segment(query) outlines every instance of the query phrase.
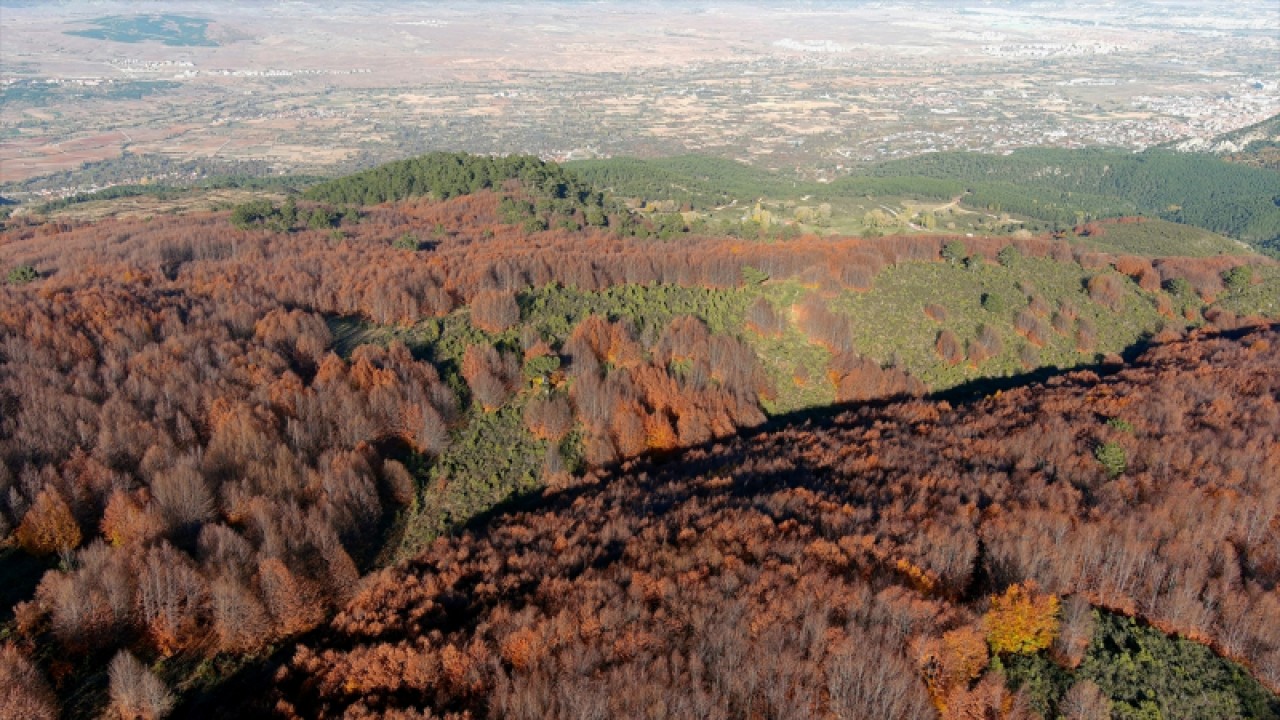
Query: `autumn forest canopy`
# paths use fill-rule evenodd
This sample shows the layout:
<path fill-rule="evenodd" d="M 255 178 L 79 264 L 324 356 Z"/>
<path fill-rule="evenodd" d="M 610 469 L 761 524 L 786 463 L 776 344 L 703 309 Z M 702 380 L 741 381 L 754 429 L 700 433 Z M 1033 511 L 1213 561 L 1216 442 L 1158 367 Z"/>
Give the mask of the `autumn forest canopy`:
<path fill-rule="evenodd" d="M 737 164 L 694 158 L 547 163 L 536 158 L 434 153 L 335 179 L 253 187 L 258 196 L 215 210 L 87 220 L 56 213 L 81 203 L 127 199 L 154 189 L 129 189 L 5 219 L 0 239 L 0 688 L 0 717 L 279 717 L 1280 718 L 1280 270 L 1275 172 L 1174 153 L 1027 151 L 1008 156 L 938 155 L 884 166 L 857 178 L 803 186 Z M 913 213 L 862 211 L 890 196 Z M 853 207 L 861 233 L 840 232 Z M 1204 191 L 1206 176 L 1232 198 Z"/>

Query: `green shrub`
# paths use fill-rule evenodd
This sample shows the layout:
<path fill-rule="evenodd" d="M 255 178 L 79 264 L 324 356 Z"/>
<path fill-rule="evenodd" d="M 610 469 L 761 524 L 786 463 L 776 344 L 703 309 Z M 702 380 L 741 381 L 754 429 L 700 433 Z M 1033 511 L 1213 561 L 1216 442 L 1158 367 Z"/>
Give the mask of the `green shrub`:
<path fill-rule="evenodd" d="M 1234 292 L 1239 292 L 1248 288 L 1253 283 L 1253 267 L 1246 265 L 1240 265 L 1225 272 L 1222 277 L 1225 284 L 1228 289 Z"/>
<path fill-rule="evenodd" d="M 1115 442 L 1106 442 L 1096 447 L 1094 453 L 1096 458 L 1102 465 L 1109 477 L 1114 478 L 1124 473 L 1127 468 L 1127 454 L 1123 446 Z"/>
<path fill-rule="evenodd" d="M 262 223 L 270 219 L 280 217 L 280 211 L 268 200 L 255 200 L 237 205 L 233 210 L 230 219 L 233 225 L 241 229 L 245 229 L 255 224 Z"/>
<path fill-rule="evenodd" d="M 10 284 L 17 285 L 26 284 L 39 278 L 39 275 L 35 268 L 29 265 L 19 265 L 11 269 L 7 275 L 7 280 Z"/>
<path fill-rule="evenodd" d="M 526 360 L 523 367 L 523 373 L 526 378 L 531 380 L 548 376 L 560 368 L 561 362 L 559 357 L 555 355 L 541 355 Z"/>
<path fill-rule="evenodd" d="M 316 207 L 309 215 L 307 224 L 310 229 L 317 230 L 334 227 L 338 223 L 340 216 L 328 209 Z"/>
<path fill-rule="evenodd" d="M 1112 718 L 1130 720 L 1157 718 L 1203 718 L 1275 720 L 1280 717 L 1280 700 L 1254 679 L 1244 667 L 1215 655 L 1210 648 L 1188 639 L 1168 635 L 1128 617 L 1094 609 L 1096 628 L 1085 658 L 1075 670 L 1056 665 L 1047 651 L 1034 655 L 1010 655 L 993 659 L 992 668 L 1003 673 L 1009 688 L 1021 691 L 1033 710 L 1046 718 L 1064 717 L 1066 696 L 1073 685 L 1085 682 L 1092 684 L 1110 702 Z"/>
<path fill-rule="evenodd" d="M 393 246 L 398 249 L 410 251 L 417 251 L 420 247 L 419 240 L 411 234 L 406 232 L 394 241 Z"/>
<path fill-rule="evenodd" d="M 1177 297 L 1184 297 L 1189 296 L 1192 292 L 1192 288 L 1190 284 L 1185 278 L 1178 277 L 1170 280 L 1165 284 L 1165 288 L 1168 293 Z"/>
<path fill-rule="evenodd" d="M 997 255 L 997 259 L 1000 264 L 1005 267 L 1010 267 L 1016 263 L 1021 257 L 1020 251 L 1013 245 L 1009 245 L 1002 248 Z"/>
<path fill-rule="evenodd" d="M 1211 649 L 1193 641 L 1168 635 L 1128 617 L 1100 612 L 1093 642 L 1084 661 L 1075 673 L 1075 678 L 1091 680 L 1111 699 L 1114 718 L 1202 718 L 1275 720 L 1280 714 L 1280 701 L 1259 684 L 1243 667 L 1215 655 Z"/>
<path fill-rule="evenodd" d="M 953 264 L 957 264 L 964 260 L 967 256 L 967 249 L 963 243 L 957 240 L 948 242 L 944 245 L 941 251 L 941 255 L 942 259 Z"/>
<path fill-rule="evenodd" d="M 1133 425 L 1127 421 L 1120 418 L 1110 418 L 1106 423 L 1108 426 L 1119 431 L 1132 434 L 1134 431 Z"/>
<path fill-rule="evenodd" d="M 763 285 L 769 278 L 769 273 L 751 266 L 742 266 L 741 273 L 744 284 L 749 286 L 754 285 Z"/>

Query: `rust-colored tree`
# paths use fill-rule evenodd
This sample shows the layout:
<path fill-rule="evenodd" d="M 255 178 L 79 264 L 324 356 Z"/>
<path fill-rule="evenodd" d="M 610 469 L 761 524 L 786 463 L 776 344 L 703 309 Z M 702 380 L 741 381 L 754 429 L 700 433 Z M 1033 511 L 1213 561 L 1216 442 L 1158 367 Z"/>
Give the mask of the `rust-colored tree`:
<path fill-rule="evenodd" d="M 963 347 L 958 337 L 950 330 L 941 330 L 938 335 L 935 344 L 935 350 L 939 357 L 949 364 L 952 365 L 958 364 L 964 357 L 964 352 Z"/>
<path fill-rule="evenodd" d="M 546 440 L 556 442 L 560 440 L 572 429 L 574 422 L 571 405 L 562 394 L 536 396 L 527 403 L 524 410 L 524 418 L 526 426 L 534 435 Z"/>
<path fill-rule="evenodd" d="M 0 692 L 0 718 L 16 720 L 56 720 L 59 716 L 57 701 L 45 678 L 34 664 L 13 644 L 7 642 L 0 646 L 0 688 L 4 688 L 4 692 Z"/>
<path fill-rule="evenodd" d="M 1118 312 L 1123 309 L 1124 299 L 1124 282 L 1120 276 L 1112 273 L 1102 273 L 1093 276 L 1088 282 L 1088 291 L 1090 299 L 1102 305 L 1113 312 Z"/>
<path fill-rule="evenodd" d="M 1097 684 L 1087 679 L 1078 681 L 1069 688 L 1058 703 L 1058 710 L 1062 720 L 1112 720 L 1112 709 L 1110 700 Z"/>
<path fill-rule="evenodd" d="M 34 555 L 45 555 L 73 550 L 80 544 L 82 537 L 80 528 L 62 495 L 54 487 L 46 487 L 38 494 L 34 503 L 24 516 L 15 533 L 16 540 L 23 549 Z"/>
<path fill-rule="evenodd" d="M 510 292 L 492 291 L 484 291 L 477 294 L 470 303 L 471 321 L 478 328 L 487 332 L 496 333 L 503 331 L 520 321 L 520 311 L 514 295 Z"/>
<path fill-rule="evenodd" d="M 131 494 L 123 490 L 116 490 L 111 495 L 105 507 L 100 525 L 103 537 L 114 546 L 141 545 L 162 534 L 165 528 L 165 522 L 158 512 L 142 503 Z"/>

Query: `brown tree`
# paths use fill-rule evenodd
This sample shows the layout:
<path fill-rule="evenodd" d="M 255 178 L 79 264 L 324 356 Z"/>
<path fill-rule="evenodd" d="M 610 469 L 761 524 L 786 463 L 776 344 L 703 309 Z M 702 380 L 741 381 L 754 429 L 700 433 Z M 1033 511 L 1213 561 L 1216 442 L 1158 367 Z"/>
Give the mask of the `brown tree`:
<path fill-rule="evenodd" d="M 478 328 L 487 332 L 496 333 L 503 331 L 520 321 L 520 311 L 513 294 L 509 292 L 491 291 L 484 291 L 477 294 L 472 300 L 470 304 L 472 323 Z"/>
<path fill-rule="evenodd" d="M 0 695 L 0 718 L 19 720 L 56 720 L 59 716 L 56 698 L 44 677 L 31 661 L 12 644 L 7 642 L 0 646 L 0 687 L 5 689 Z"/>
<path fill-rule="evenodd" d="M 540 395 L 529 400 L 525 407 L 524 416 L 526 427 L 535 435 L 548 441 L 557 442 L 561 439 L 572 429 L 574 421 L 571 407 L 568 401 L 562 394 Z"/>
<path fill-rule="evenodd" d="M 66 502 L 58 491 L 52 487 L 47 487 L 40 491 L 31 507 L 24 516 L 15 533 L 16 540 L 23 549 L 34 555 L 47 555 L 52 553 L 67 552 L 79 545 L 82 537 L 80 529 Z"/>
<path fill-rule="evenodd" d="M 954 365 L 959 363 L 964 357 L 963 347 L 955 334 L 950 330 L 941 330 L 938 335 L 935 344 L 935 350 L 940 358 L 949 364 Z"/>
<path fill-rule="evenodd" d="M 1091 299 L 1114 312 L 1118 312 L 1123 309 L 1124 297 L 1124 282 L 1119 275 L 1104 273 L 1092 276 L 1088 283 L 1088 291 Z"/>
<path fill-rule="evenodd" d="M 1062 720 L 1111 720 L 1111 702 L 1096 684 L 1088 680 L 1081 680 L 1070 687 L 1058 703 L 1058 709 Z"/>

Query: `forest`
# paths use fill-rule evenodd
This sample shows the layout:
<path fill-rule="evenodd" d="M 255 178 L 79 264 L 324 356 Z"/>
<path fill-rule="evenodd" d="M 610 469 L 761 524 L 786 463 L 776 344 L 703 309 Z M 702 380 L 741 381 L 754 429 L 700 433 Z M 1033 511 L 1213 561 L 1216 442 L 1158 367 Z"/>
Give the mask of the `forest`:
<path fill-rule="evenodd" d="M 1276 717 L 1279 495 L 1275 368 L 1280 267 L 1256 253 L 1196 258 L 1107 253 L 1063 238 L 930 235 L 775 239 L 670 232 L 562 168 L 536 160 L 435 155 L 219 212 L 84 222 L 11 217 L 0 235 L 0 492 L 0 687 L 0 717 L 309 716 L 673 716 L 1074 717 L 1158 717 L 1194 697 L 1211 717 Z M 1150 685 L 1139 693 L 1120 668 L 1141 662 Z"/>
<path fill-rule="evenodd" d="M 438 542 L 409 564 L 379 573 L 317 637 L 303 643 L 277 677 L 273 709 L 291 717 L 409 716 L 412 708 L 431 707 L 428 717 L 769 717 L 948 718 L 1117 717 L 1273 718 L 1279 716 L 1276 533 L 1280 497 L 1272 473 L 1279 448 L 1273 324 L 1169 342 L 1106 374 L 1085 370 L 964 406 L 916 399 L 775 427 L 661 458 L 635 461 L 522 504 L 499 520 Z M 1101 460 L 1105 447 L 1119 447 L 1120 466 Z"/>
<path fill-rule="evenodd" d="M 758 198 L 807 198 L 814 202 L 830 202 L 857 197 L 903 196 L 939 200 L 962 198 L 965 206 L 982 210 L 1013 213 L 1064 229 L 1085 221 L 1141 214 L 1221 232 L 1272 254 L 1280 252 L 1280 195 L 1273 170 L 1228 162 L 1215 157 L 1155 149 L 1140 153 L 1103 149 L 1073 150 L 1033 148 L 1002 155 L 975 153 L 934 153 L 874 165 L 828 183 L 805 181 L 724 160 L 694 156 L 641 161 L 627 158 L 573 162 L 567 166 L 596 187 L 608 189 L 623 197 L 673 201 L 687 208 L 702 209 L 736 202 L 749 205 Z"/>
<path fill-rule="evenodd" d="M 1280 195 L 1274 171 L 1234 164 L 1210 157 L 1155 149 L 1136 154 L 1117 150 L 1064 150 L 1038 148 L 1020 150 L 1006 156 L 971 153 L 940 153 L 887 163 L 874 169 L 876 174 L 938 177 L 974 183 L 972 203 L 1035 213 L 1026 200 L 1035 200 L 1035 194 L 1020 197 L 1013 185 L 1033 188 L 1038 193 L 1059 194 L 1063 208 L 1082 211 L 1094 218 L 1137 212 L 1219 231 L 1274 252 L 1280 249 Z M 1116 206 L 1117 199 L 1128 206 L 1128 211 Z"/>

